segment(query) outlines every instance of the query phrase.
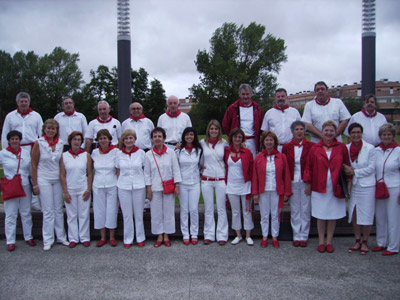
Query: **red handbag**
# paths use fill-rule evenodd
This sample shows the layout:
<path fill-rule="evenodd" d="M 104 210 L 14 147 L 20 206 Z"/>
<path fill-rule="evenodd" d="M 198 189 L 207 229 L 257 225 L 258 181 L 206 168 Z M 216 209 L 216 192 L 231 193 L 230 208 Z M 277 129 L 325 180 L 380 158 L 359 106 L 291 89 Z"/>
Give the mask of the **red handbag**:
<path fill-rule="evenodd" d="M 164 194 L 170 194 L 174 193 L 175 189 L 175 186 L 174 179 L 170 179 L 170 180 L 163 181 L 159 167 L 155 156 L 153 150 L 151 150 L 153 155 L 154 160 L 156 164 L 159 174 L 162 183 L 163 189 Z"/>
<path fill-rule="evenodd" d="M 19 173 L 20 163 L 21 158 L 19 154 L 18 168 L 16 173 L 12 179 L 8 179 L 5 177 L 0 178 L 0 184 L 2 192 L 2 200 L 5 201 L 12 199 L 26 197 L 26 194 L 22 186 L 22 181 L 21 176 Z"/>
<path fill-rule="evenodd" d="M 387 187 L 384 181 L 384 177 L 385 165 L 387 160 L 393 151 L 394 149 L 394 147 L 385 160 L 384 164 L 383 165 L 383 171 L 382 178 L 376 181 L 375 198 L 378 199 L 386 199 L 390 197 L 390 195 Z"/>

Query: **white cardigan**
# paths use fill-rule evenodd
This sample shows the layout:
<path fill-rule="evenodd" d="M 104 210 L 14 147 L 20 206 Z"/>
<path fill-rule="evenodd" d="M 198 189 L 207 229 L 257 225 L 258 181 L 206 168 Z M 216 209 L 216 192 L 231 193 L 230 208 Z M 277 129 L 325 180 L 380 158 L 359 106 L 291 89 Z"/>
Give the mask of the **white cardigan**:
<path fill-rule="evenodd" d="M 349 154 L 349 159 L 351 163 L 351 167 L 354 168 L 353 185 L 358 183 L 361 187 L 365 187 L 374 186 L 376 182 L 375 177 L 376 153 L 374 146 L 368 143 L 363 140 L 363 144 L 357 159 L 353 162 L 350 157 L 350 147 L 351 143 L 347 145 L 348 150 Z"/>

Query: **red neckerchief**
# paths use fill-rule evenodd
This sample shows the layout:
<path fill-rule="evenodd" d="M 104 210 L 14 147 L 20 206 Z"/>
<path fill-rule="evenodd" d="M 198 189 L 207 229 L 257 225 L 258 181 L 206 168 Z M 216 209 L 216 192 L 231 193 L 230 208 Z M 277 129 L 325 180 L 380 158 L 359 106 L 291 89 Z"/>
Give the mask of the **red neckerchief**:
<path fill-rule="evenodd" d="M 233 147 L 235 146 L 230 146 L 229 149 L 230 147 L 230 152 L 237 154 L 242 152 L 242 148 L 241 148 L 238 150 Z M 231 154 L 231 157 L 232 161 L 237 162 L 239 160 L 240 160 L 241 157 L 239 156 L 233 157 Z"/>
<path fill-rule="evenodd" d="M 276 149 L 275 149 L 269 153 L 268 153 L 266 149 L 263 149 L 262 152 L 264 156 L 270 156 L 278 154 L 280 152 Z"/>
<path fill-rule="evenodd" d="M 181 113 L 181 110 L 178 109 L 175 115 L 172 115 L 169 111 L 168 109 L 166 112 L 166 113 L 169 117 L 174 118 L 178 117 Z"/>
<path fill-rule="evenodd" d="M 275 109 L 280 110 L 283 112 L 285 112 L 283 111 L 289 108 L 289 105 L 287 104 L 285 105 L 281 108 L 279 106 L 275 105 L 274 106 Z"/>
<path fill-rule="evenodd" d="M 328 96 L 328 100 L 324 103 L 319 102 L 317 99 L 317 97 L 315 97 L 315 100 L 318 105 L 324 106 L 328 104 L 330 102 L 331 98 L 329 97 Z"/>
<path fill-rule="evenodd" d="M 50 141 L 49 140 L 47 136 L 48 135 L 43 135 L 43 138 L 48 142 L 49 146 L 50 147 L 51 147 L 57 144 L 59 140 L 58 138 L 54 138 L 52 142 Z"/>
<path fill-rule="evenodd" d="M 370 114 L 368 114 L 368 112 L 363 108 L 361 111 L 366 117 L 371 118 L 376 116 L 377 115 L 377 111 L 375 109 L 374 113 Z"/>
<path fill-rule="evenodd" d="M 210 144 L 211 144 L 213 149 L 215 149 L 216 144 L 218 143 L 218 139 L 212 140 L 210 137 L 208 140 L 209 145 Z"/>
<path fill-rule="evenodd" d="M 240 107 L 244 107 L 248 108 L 253 106 L 253 100 L 249 100 L 251 101 L 249 105 L 245 105 L 241 99 L 238 99 L 238 103 Z"/>
<path fill-rule="evenodd" d="M 70 116 L 74 114 L 75 113 L 75 109 L 73 109 L 73 110 L 71 113 L 67 113 L 65 110 L 64 113 L 65 115 Z"/>
<path fill-rule="evenodd" d="M 124 153 L 129 155 L 129 156 L 133 153 L 134 153 L 139 149 L 138 147 L 134 145 L 130 151 L 128 152 L 125 147 L 122 147 L 121 151 Z"/>
<path fill-rule="evenodd" d="M 330 145 L 327 145 L 323 140 L 322 138 L 321 140 L 318 144 L 322 146 L 324 146 L 328 148 L 331 148 L 340 144 L 339 143 L 336 139 L 337 138 L 335 138 Z"/>
<path fill-rule="evenodd" d="M 398 146 L 399 146 L 397 142 L 395 141 L 390 144 L 386 146 L 383 145 L 383 143 L 381 143 L 377 146 L 381 147 L 382 150 L 385 151 L 388 149 L 397 147 Z"/>
<path fill-rule="evenodd" d="M 361 140 L 358 146 L 355 146 L 353 142 L 351 143 L 350 148 L 350 155 L 351 161 L 355 161 L 358 157 L 358 156 L 363 144 L 362 140 Z"/>
<path fill-rule="evenodd" d="M 19 147 L 18 151 L 16 151 L 9 146 L 8 147 L 7 145 L 6 150 L 18 156 L 21 152 L 21 147 Z"/>
<path fill-rule="evenodd" d="M 102 118 L 101 120 L 99 116 L 95 118 L 97 119 L 99 123 L 107 123 L 112 122 L 110 121 L 114 118 L 110 115 L 107 120 L 103 121 Z"/>
<path fill-rule="evenodd" d="M 20 111 L 19 107 L 17 107 L 17 112 L 23 117 L 33 111 L 33 109 L 32 108 L 28 108 L 28 110 L 24 113 Z"/>
<path fill-rule="evenodd" d="M 83 148 L 79 148 L 78 152 L 75 152 L 71 149 L 73 148 L 71 148 L 67 151 L 73 155 L 77 156 L 82 153 L 86 152 Z"/>
<path fill-rule="evenodd" d="M 185 148 L 189 153 L 190 155 L 194 147 L 193 145 L 191 146 L 186 145 Z"/>
<path fill-rule="evenodd" d="M 301 144 L 296 141 L 294 140 L 296 139 L 292 139 L 289 144 L 300 147 L 302 147 L 307 140 L 308 139 L 304 138 L 303 139 L 301 143 Z"/>
<path fill-rule="evenodd" d="M 102 154 L 106 154 L 110 152 L 112 150 L 116 148 L 116 146 L 115 146 L 111 144 L 110 144 L 108 148 L 107 148 L 104 152 L 100 146 L 99 148 L 99 152 Z"/>
<path fill-rule="evenodd" d="M 167 150 L 168 149 L 167 146 L 163 145 L 163 149 L 159 152 L 157 148 L 156 147 L 155 145 L 152 150 L 157 154 L 160 156 L 164 154 Z"/>
<path fill-rule="evenodd" d="M 130 114 L 130 119 L 135 120 L 133 121 L 138 121 L 140 119 L 144 119 L 145 117 L 146 116 L 142 113 L 139 117 L 135 117 L 131 115 Z"/>

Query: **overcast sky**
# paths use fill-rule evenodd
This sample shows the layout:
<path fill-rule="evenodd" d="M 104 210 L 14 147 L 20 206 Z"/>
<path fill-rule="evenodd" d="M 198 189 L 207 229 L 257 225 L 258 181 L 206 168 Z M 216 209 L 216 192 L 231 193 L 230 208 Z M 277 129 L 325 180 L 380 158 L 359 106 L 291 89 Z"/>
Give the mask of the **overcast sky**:
<path fill-rule="evenodd" d="M 214 31 L 225 22 L 232 22 L 246 26 L 253 21 L 266 26 L 266 31 L 284 40 L 287 47 L 288 62 L 284 63 L 278 77 L 279 86 L 284 87 L 291 93 L 312 89 L 315 81 L 324 80 L 330 86 L 361 81 L 361 0 L 172 0 L 131 0 L 131 37 L 132 69 L 143 67 L 149 74 L 150 78 L 156 78 L 162 82 L 167 95 L 174 94 L 181 98 L 189 95 L 188 88 L 199 81 L 199 76 L 194 63 L 198 49 L 209 49 L 210 45 L 209 41 Z M 60 46 L 72 53 L 80 53 L 80 65 L 85 81 L 89 81 L 89 71 L 102 64 L 111 67 L 117 65 L 117 0 L 0 0 L 0 49 L 12 54 L 21 50 L 25 52 L 32 50 L 39 55 L 51 52 L 55 47 Z M 400 16 L 400 0 L 377 0 L 376 79 L 387 78 L 394 81 L 400 80 Z"/>

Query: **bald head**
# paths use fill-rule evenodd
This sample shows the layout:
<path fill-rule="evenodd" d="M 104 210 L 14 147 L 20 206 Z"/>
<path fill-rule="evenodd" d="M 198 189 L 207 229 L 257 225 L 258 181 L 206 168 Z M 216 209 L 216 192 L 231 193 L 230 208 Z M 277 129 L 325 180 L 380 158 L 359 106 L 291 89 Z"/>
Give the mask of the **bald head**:
<path fill-rule="evenodd" d="M 179 101 L 178 97 L 172 95 L 168 97 L 167 102 L 167 108 L 169 112 L 173 115 L 175 115 L 177 113 L 179 106 Z"/>

